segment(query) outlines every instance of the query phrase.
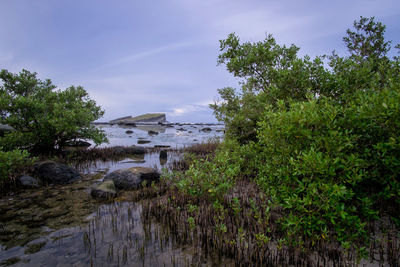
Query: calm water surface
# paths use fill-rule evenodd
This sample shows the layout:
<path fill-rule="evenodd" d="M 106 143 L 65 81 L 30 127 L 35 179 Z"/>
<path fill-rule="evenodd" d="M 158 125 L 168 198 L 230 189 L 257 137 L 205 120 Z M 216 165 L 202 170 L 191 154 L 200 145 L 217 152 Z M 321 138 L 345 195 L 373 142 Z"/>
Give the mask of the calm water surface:
<path fill-rule="evenodd" d="M 199 248 L 183 247 L 175 243 L 168 229 L 154 221 L 143 220 L 142 208 L 146 201 L 135 202 L 129 201 L 129 192 L 121 192 L 113 202 L 100 201 L 92 198 L 89 193 L 92 185 L 102 179 L 104 175 L 115 170 L 139 166 L 161 169 L 181 156 L 175 152 L 169 152 L 167 160 L 160 160 L 159 153 L 151 153 L 144 155 L 133 155 L 117 161 L 96 162 L 80 170 L 84 179 L 73 184 L 61 186 L 51 186 L 35 190 L 27 190 L 0 199 L 0 266 L 200 266 L 212 266 L 229 263 L 229 261 L 222 262 L 203 254 Z M 128 145 L 137 145 L 137 140 L 149 140 L 148 146 L 160 145 L 174 147 L 182 147 L 206 141 L 210 138 L 222 138 L 222 126 L 212 126 L 186 125 L 170 128 L 140 127 L 120 127 L 107 125 L 99 127 L 105 130 L 110 140 L 106 146 Z M 205 127 L 213 128 L 209 133 L 200 130 Z M 149 130 L 158 131 L 158 135 L 149 135 Z M 127 135 L 127 129 L 134 132 Z"/>

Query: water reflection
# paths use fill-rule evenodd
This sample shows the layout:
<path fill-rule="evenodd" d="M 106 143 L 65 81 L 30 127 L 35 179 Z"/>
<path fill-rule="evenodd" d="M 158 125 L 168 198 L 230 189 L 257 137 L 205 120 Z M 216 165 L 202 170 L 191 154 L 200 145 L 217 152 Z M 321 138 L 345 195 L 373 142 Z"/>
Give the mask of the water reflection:
<path fill-rule="evenodd" d="M 182 156 L 179 152 L 166 150 L 161 146 L 185 146 L 193 143 L 192 139 L 205 140 L 211 136 L 203 133 L 192 126 L 185 126 L 197 132 L 180 131 L 180 140 L 175 137 L 178 131 L 174 128 L 155 129 L 134 127 L 132 137 L 125 133 L 128 127 L 106 126 L 112 145 L 133 145 L 138 138 L 146 138 L 152 141 L 151 145 L 161 145 L 157 152 L 140 155 L 129 155 L 118 160 L 98 161 L 77 165 L 78 169 L 85 177 L 80 181 L 69 185 L 48 187 L 35 190 L 28 190 L 0 200 L 0 265 L 27 266 L 128 266 L 134 265 L 151 266 L 209 266 L 217 264 L 214 260 L 206 258 L 199 248 L 179 246 L 170 235 L 169 229 L 153 221 L 143 220 L 142 207 L 145 202 L 126 202 L 128 192 L 120 192 L 115 202 L 101 202 L 92 198 L 89 193 L 91 186 L 112 171 L 134 167 L 151 167 L 160 170 L 167 167 Z M 147 133 L 151 130 L 159 132 L 152 137 Z"/>

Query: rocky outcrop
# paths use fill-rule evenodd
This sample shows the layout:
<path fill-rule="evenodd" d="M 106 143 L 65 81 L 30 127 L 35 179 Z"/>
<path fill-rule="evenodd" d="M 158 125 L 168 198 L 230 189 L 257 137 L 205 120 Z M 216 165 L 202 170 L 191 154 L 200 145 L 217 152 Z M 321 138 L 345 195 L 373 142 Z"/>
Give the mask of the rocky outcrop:
<path fill-rule="evenodd" d="M 117 124 L 126 119 L 129 119 L 133 117 L 131 116 L 124 116 L 126 117 L 122 117 L 109 121 L 110 124 Z"/>
<path fill-rule="evenodd" d="M 156 171 L 150 168 L 140 167 L 133 167 L 133 168 L 117 170 L 105 176 L 104 179 L 105 181 L 109 180 L 113 181 L 117 189 L 127 190 L 136 189 L 142 186 L 145 181 L 148 186 L 154 181 L 158 181 L 160 176 Z"/>
<path fill-rule="evenodd" d="M 36 176 L 45 183 L 50 184 L 67 184 L 75 181 L 81 178 L 80 174 L 76 170 L 69 166 L 65 164 L 59 163 L 52 161 L 43 161 L 35 164 L 34 165 L 35 176 Z"/>
<path fill-rule="evenodd" d="M 105 180 L 99 184 L 92 187 L 90 193 L 92 197 L 106 199 L 110 199 L 116 197 L 117 194 L 114 182 L 112 181 L 114 180 Z"/>
<path fill-rule="evenodd" d="M 132 125 L 139 124 L 153 124 L 166 123 L 166 115 L 163 113 L 148 113 L 139 116 L 133 117 L 132 116 L 124 117 L 109 121 L 112 124 Z"/>
<path fill-rule="evenodd" d="M 39 186 L 37 179 L 34 178 L 30 176 L 26 175 L 23 175 L 17 179 L 18 184 L 23 188 L 38 188 Z"/>

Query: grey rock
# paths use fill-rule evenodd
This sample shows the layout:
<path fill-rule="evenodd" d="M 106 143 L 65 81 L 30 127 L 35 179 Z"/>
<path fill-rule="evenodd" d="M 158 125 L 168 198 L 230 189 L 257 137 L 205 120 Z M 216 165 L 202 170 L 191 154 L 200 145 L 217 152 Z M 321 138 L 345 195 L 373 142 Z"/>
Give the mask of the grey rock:
<path fill-rule="evenodd" d="M 199 131 L 208 132 L 209 132 L 213 130 L 209 127 L 204 127 L 206 128 L 203 128 Z"/>
<path fill-rule="evenodd" d="M 117 170 L 105 176 L 103 180 L 113 180 L 116 188 L 119 189 L 126 190 L 137 189 L 142 186 L 142 185 L 145 180 L 147 185 L 154 181 L 158 181 L 160 176 L 156 171 L 150 168 L 140 167 L 133 167 L 133 168 Z"/>
<path fill-rule="evenodd" d="M 148 130 L 148 134 L 151 136 L 158 135 L 158 132 L 150 130 L 149 132 Z"/>
<path fill-rule="evenodd" d="M 145 114 L 138 116 L 134 117 L 130 116 L 120 118 L 113 120 L 110 121 L 110 123 L 113 123 L 127 125 L 131 125 L 145 123 L 156 124 L 161 123 L 166 123 L 166 115 L 163 113 L 147 113 L 149 114 Z"/>
<path fill-rule="evenodd" d="M 138 140 L 137 143 L 140 144 L 147 144 L 152 142 L 149 140 Z"/>
<path fill-rule="evenodd" d="M 128 134 L 132 134 L 134 132 L 132 130 L 128 130 L 124 133 Z"/>
<path fill-rule="evenodd" d="M 34 178 L 30 176 L 26 175 L 22 175 L 22 176 L 18 178 L 18 183 L 24 188 L 38 188 L 39 186 L 37 179 Z"/>
<path fill-rule="evenodd" d="M 163 150 L 161 150 L 159 156 L 160 159 L 167 159 L 168 157 L 167 151 Z"/>
<path fill-rule="evenodd" d="M 52 161 L 43 161 L 35 164 L 34 165 L 35 176 L 36 176 L 45 183 L 52 184 L 65 184 L 73 182 L 81 178 L 80 174 L 76 170 L 69 166 L 65 164 L 59 163 Z"/>
<path fill-rule="evenodd" d="M 165 165 L 167 162 L 168 156 L 167 151 L 163 150 L 161 150 L 159 156 L 160 163 L 161 165 Z"/>
<path fill-rule="evenodd" d="M 12 127 L 7 125 L 0 124 L 0 137 L 3 137 L 6 133 L 16 130 Z"/>
<path fill-rule="evenodd" d="M 99 184 L 92 187 L 90 192 L 91 196 L 97 198 L 110 199 L 116 197 L 117 194 L 115 186 L 113 180 L 105 180 Z"/>
<path fill-rule="evenodd" d="M 0 124 L 0 131 L 13 131 L 16 130 L 12 127 L 8 125 L 2 124 Z"/>

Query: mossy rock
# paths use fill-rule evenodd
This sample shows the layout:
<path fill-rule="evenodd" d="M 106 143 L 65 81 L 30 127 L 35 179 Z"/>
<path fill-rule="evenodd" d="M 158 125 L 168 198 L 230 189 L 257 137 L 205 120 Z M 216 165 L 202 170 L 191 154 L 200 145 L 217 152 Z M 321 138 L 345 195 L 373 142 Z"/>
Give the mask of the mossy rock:
<path fill-rule="evenodd" d="M 91 196 L 98 198 L 108 199 L 115 198 L 117 194 L 116 191 L 116 189 L 113 180 L 106 180 L 101 183 L 91 188 Z"/>

